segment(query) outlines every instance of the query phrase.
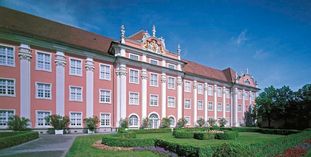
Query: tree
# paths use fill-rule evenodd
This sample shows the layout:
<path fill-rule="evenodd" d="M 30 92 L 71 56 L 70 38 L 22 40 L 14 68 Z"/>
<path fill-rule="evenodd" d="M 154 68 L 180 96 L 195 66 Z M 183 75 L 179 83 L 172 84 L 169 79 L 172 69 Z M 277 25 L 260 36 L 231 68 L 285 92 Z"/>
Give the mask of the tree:
<path fill-rule="evenodd" d="M 121 128 L 126 129 L 124 128 L 128 128 L 128 120 L 126 117 L 125 119 L 121 119 L 119 123 L 120 127 Z"/>
<path fill-rule="evenodd" d="M 68 127 L 70 123 L 69 117 L 67 116 L 62 116 L 54 114 L 55 115 L 51 115 L 47 117 L 46 118 L 46 122 L 50 123 L 56 131 L 57 130 L 62 130 L 68 128 Z"/>
<path fill-rule="evenodd" d="M 198 123 L 199 127 L 203 127 L 205 124 L 205 120 L 202 118 L 201 118 L 197 120 L 197 125 Z"/>
<path fill-rule="evenodd" d="M 141 126 L 141 129 L 148 128 L 149 124 L 149 119 L 148 118 L 144 118 Z"/>
<path fill-rule="evenodd" d="M 220 118 L 218 121 L 218 122 L 220 126 L 220 127 L 224 127 L 227 123 L 228 121 L 224 118 Z"/>
<path fill-rule="evenodd" d="M 92 116 L 94 117 L 85 118 L 84 121 L 86 125 L 86 126 L 90 131 L 94 131 L 97 127 L 98 123 L 100 122 L 97 116 Z"/>
<path fill-rule="evenodd" d="M 245 126 L 250 127 L 256 126 L 255 125 L 256 112 L 255 112 L 253 107 L 250 105 L 249 108 L 249 110 L 244 113 L 244 118 Z"/>
<path fill-rule="evenodd" d="M 217 120 L 212 118 L 209 118 L 207 121 L 210 127 L 212 127 L 216 124 Z"/>
<path fill-rule="evenodd" d="M 187 120 L 184 118 L 182 118 L 178 120 L 176 127 L 178 128 L 182 128 L 187 124 Z"/>
<path fill-rule="evenodd" d="M 8 123 L 9 129 L 11 129 L 15 131 L 21 131 L 26 130 L 29 124 L 29 122 L 30 120 L 26 118 L 17 116 L 17 115 L 10 117 Z"/>
<path fill-rule="evenodd" d="M 169 118 L 162 118 L 160 127 L 163 128 L 169 128 L 170 126 L 170 122 Z"/>

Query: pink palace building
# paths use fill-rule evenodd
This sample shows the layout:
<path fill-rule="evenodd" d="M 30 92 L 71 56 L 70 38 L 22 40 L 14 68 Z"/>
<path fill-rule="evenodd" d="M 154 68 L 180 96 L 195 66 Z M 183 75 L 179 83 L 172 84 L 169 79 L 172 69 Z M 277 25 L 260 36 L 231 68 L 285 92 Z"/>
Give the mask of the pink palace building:
<path fill-rule="evenodd" d="M 121 25 L 120 42 L 106 37 L 77 28 L 9 9 L 1 7 L 0 12 L 0 129 L 6 129 L 8 118 L 12 115 L 17 115 L 28 118 L 31 122 L 30 127 L 36 130 L 46 130 L 51 126 L 46 122 L 44 117 L 54 114 L 67 115 L 70 119 L 70 129 L 78 131 L 86 127 L 82 119 L 96 115 L 100 120 L 98 131 L 110 131 L 118 127 L 120 120 L 128 118 L 130 128 L 139 128 L 144 118 L 149 118 L 151 128 L 159 128 L 162 117 L 170 118 L 171 126 L 175 126 L 178 119 L 184 118 L 188 121 L 187 126 L 194 127 L 199 118 L 210 119 L 226 118 L 229 126 L 241 126 L 244 122 L 244 112 L 254 105 L 257 88 L 255 79 L 248 73 L 239 75 L 231 68 L 220 70 L 205 66 L 198 63 L 182 59 L 180 55 L 181 51 L 179 45 L 176 52 L 166 50 L 165 39 L 157 37 L 155 27 L 152 28 L 152 35 L 144 31 L 140 31 L 127 37 L 125 27 Z"/>

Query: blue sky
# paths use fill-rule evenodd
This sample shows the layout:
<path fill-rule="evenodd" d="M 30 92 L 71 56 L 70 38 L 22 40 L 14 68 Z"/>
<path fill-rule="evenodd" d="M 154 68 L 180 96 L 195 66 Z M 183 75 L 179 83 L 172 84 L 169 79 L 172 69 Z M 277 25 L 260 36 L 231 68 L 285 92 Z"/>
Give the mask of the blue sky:
<path fill-rule="evenodd" d="M 302 87 L 304 84 L 311 83 L 311 1 L 305 0 L 294 1 L 280 0 L 273 1 L 269 0 L 265 1 L 204 0 L 200 1 L 165 1 L 159 0 L 155 2 L 147 1 L 125 1 L 113 0 L 109 1 L 101 0 L 80 1 L 76 0 L 46 0 L 42 1 L 34 0 L 1 0 L 0 5 L 71 25 L 118 40 L 119 39 L 120 25 L 124 24 L 126 28 L 126 36 L 130 35 L 142 29 L 151 32 L 152 24 L 156 25 L 157 31 L 157 36 L 164 36 L 167 48 L 172 51 L 176 51 L 177 45 L 180 42 L 182 50 L 182 58 L 192 60 L 215 68 L 222 69 L 230 66 L 235 69 L 238 73 L 245 72 L 247 68 L 258 82 L 260 89 L 272 85 L 279 87 L 284 85 L 288 85 L 295 90 Z"/>

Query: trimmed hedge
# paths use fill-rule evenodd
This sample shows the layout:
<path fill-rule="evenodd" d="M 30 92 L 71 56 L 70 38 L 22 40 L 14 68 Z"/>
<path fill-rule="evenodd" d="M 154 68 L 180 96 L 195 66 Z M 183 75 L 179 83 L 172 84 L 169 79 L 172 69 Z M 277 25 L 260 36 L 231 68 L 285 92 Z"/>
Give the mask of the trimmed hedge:
<path fill-rule="evenodd" d="M 20 144 L 33 140 L 39 137 L 39 133 L 38 132 L 27 131 L 23 132 L 12 132 L 16 134 L 14 135 L 11 133 L 3 133 L 9 136 L 3 137 L 5 136 L 1 136 L 0 141 L 0 149 L 6 148 L 9 147 Z M 4 134 L 2 133 L 0 133 L 0 134 Z"/>
<path fill-rule="evenodd" d="M 200 140 L 204 140 L 213 139 L 215 138 L 215 134 L 211 133 L 203 132 L 194 132 L 193 138 Z"/>
<path fill-rule="evenodd" d="M 172 129 L 170 128 L 161 128 L 159 129 L 145 129 L 133 130 L 129 130 L 129 132 L 133 132 L 137 134 L 141 134 L 156 133 L 168 133 L 172 131 Z"/>
<path fill-rule="evenodd" d="M 225 130 L 224 133 L 216 133 L 215 138 L 215 139 L 228 140 L 235 140 L 238 136 L 238 132 L 236 131 L 231 131 Z"/>
<path fill-rule="evenodd" d="M 169 142 L 162 140 L 156 140 L 155 142 L 155 146 L 158 146 L 175 153 L 180 156 L 184 156 L 189 157 L 187 156 L 192 156 L 194 157 L 199 156 L 200 148 L 198 147 L 191 146 L 187 145 L 183 145 L 171 142 Z"/>
<path fill-rule="evenodd" d="M 152 139 L 134 138 L 125 138 L 110 136 L 106 136 L 102 138 L 102 144 L 108 145 L 108 146 L 125 147 L 139 147 L 150 146 L 154 146 L 154 141 L 156 140 Z"/>
<path fill-rule="evenodd" d="M 178 130 L 174 130 L 173 132 L 173 136 L 176 138 L 193 138 L 194 137 L 194 133 L 190 131 Z"/>
<path fill-rule="evenodd" d="M 265 134 L 273 134 L 284 135 L 288 135 L 298 133 L 302 131 L 296 130 L 280 129 L 270 129 L 264 128 L 248 127 L 235 127 L 237 128 L 232 128 L 233 131 L 244 132 L 257 132 Z"/>

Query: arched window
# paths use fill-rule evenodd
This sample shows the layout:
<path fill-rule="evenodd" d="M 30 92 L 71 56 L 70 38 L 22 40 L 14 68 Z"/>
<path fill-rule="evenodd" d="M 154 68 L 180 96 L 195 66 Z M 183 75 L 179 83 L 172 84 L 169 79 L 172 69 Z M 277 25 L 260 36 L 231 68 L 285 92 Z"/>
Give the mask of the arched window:
<path fill-rule="evenodd" d="M 249 80 L 245 80 L 244 83 L 248 85 L 250 85 L 250 81 Z"/>
<path fill-rule="evenodd" d="M 169 117 L 170 127 L 175 127 L 175 121 L 174 117 Z"/>
<path fill-rule="evenodd" d="M 129 118 L 129 127 L 138 127 L 138 117 L 135 115 L 131 115 Z"/>
<path fill-rule="evenodd" d="M 150 115 L 149 118 L 150 123 L 149 124 L 150 126 L 148 127 L 153 128 L 158 128 L 159 124 L 159 118 L 157 114 L 154 113 Z"/>

